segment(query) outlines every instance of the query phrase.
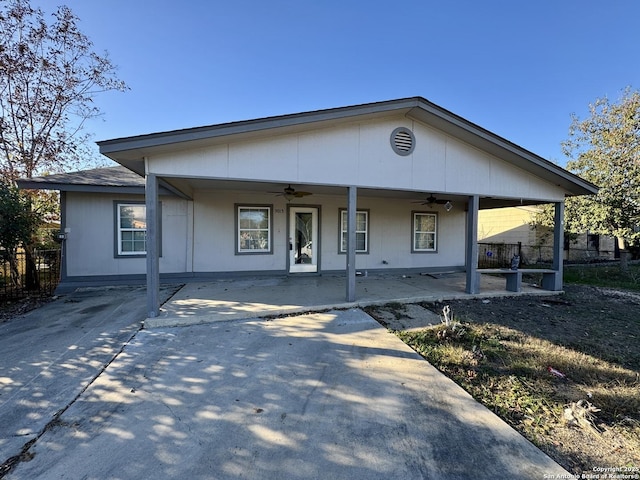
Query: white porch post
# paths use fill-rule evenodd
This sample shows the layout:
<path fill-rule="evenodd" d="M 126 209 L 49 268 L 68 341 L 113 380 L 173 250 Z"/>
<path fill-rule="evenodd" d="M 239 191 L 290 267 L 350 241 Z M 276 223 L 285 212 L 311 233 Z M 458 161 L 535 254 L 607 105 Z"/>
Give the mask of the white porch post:
<path fill-rule="evenodd" d="M 356 287 L 356 221 L 357 187 L 351 185 L 348 189 L 347 224 L 347 244 L 346 267 L 347 278 L 346 287 L 346 298 L 347 302 L 354 302 L 356 297 L 355 291 Z"/>
<path fill-rule="evenodd" d="M 147 314 L 148 318 L 153 318 L 159 316 L 159 287 L 160 283 L 159 272 L 159 237 L 158 180 L 155 174 L 148 173 L 146 176 L 145 194 L 147 235 L 146 240 L 146 275 L 147 297 Z"/>
<path fill-rule="evenodd" d="M 542 288 L 547 290 L 558 291 L 562 290 L 563 286 L 563 265 L 564 243 L 564 215 L 565 203 L 563 201 L 555 203 L 554 218 L 554 235 L 553 258 L 553 270 L 555 270 L 555 275 L 550 276 L 548 275 L 543 276 Z"/>
<path fill-rule="evenodd" d="M 479 277 L 477 273 L 478 263 L 478 225 L 479 195 L 473 195 L 468 198 L 466 234 L 466 251 L 465 255 L 466 275 L 466 293 L 472 294 L 476 294 L 480 292 Z"/>

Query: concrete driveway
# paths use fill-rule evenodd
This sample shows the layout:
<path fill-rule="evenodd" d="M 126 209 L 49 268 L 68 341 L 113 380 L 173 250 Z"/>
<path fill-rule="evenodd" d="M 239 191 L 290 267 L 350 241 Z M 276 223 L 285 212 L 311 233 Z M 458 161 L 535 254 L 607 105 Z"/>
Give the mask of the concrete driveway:
<path fill-rule="evenodd" d="M 34 440 L 55 417 L 79 395 L 98 376 L 142 326 L 146 311 L 145 287 L 102 287 L 98 289 L 88 288 L 65 296 L 25 315 L 0 324 L 0 463 L 18 454 L 25 444 Z M 174 294 L 178 287 L 163 287 L 161 294 L 164 301 Z"/>
<path fill-rule="evenodd" d="M 6 479 L 128 479 L 151 478 L 225 479 L 407 479 L 513 478 L 540 479 L 567 473 L 359 309 L 332 311 L 269 320 L 250 319 L 180 327 L 139 330 L 139 320 L 110 325 L 133 304 L 120 293 L 89 302 L 52 331 L 76 332 L 72 342 L 57 342 L 54 349 L 62 349 L 40 358 L 48 346 L 46 325 L 34 329 L 31 344 L 22 338 L 8 359 L 16 367 L 27 364 L 36 370 L 48 366 L 38 375 L 25 376 L 20 387 L 1 396 L 2 454 L 14 452 L 16 443 L 5 440 L 18 434 L 24 444 L 40 425 L 44 429 Z M 2 325 L 3 377 L 15 382 L 14 367 L 5 367 L 5 349 L 13 343 L 9 337 L 29 334 L 8 332 Z M 113 302 L 123 301 L 100 325 L 82 330 L 80 319 L 100 315 Z M 48 305 L 29 317 L 52 318 L 53 314 L 63 315 L 74 303 Z M 62 410 L 46 428 L 47 418 Z M 61 389 L 56 378 L 69 385 Z"/>

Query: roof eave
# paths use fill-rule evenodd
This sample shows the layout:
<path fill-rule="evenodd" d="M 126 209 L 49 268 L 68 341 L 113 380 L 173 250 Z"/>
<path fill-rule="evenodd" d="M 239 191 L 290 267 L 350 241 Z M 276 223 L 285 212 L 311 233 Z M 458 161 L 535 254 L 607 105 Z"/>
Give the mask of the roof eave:
<path fill-rule="evenodd" d="M 97 142 L 101 153 L 111 158 L 119 152 L 148 149 L 172 144 L 207 140 L 226 136 L 256 132 L 270 129 L 296 126 L 325 121 L 332 121 L 367 115 L 378 115 L 404 109 L 408 110 L 416 106 L 422 99 L 418 97 L 402 99 L 307 112 L 227 123 L 215 125 L 163 132 L 101 141 Z"/>
<path fill-rule="evenodd" d="M 507 160 L 525 171 L 532 173 L 562 188 L 570 195 L 589 195 L 598 193 L 598 187 L 539 156 L 421 97 L 410 97 L 401 99 L 258 119 L 243 121 L 108 140 L 97 142 L 101 153 L 105 155 L 139 174 L 144 175 L 144 164 L 142 160 L 144 154 L 169 145 L 190 142 L 201 142 L 234 135 L 253 133 L 277 128 L 301 126 L 324 121 L 334 121 L 370 115 L 384 115 L 392 112 L 399 113 L 404 112 L 409 117 L 440 129 L 453 136 L 498 157 Z"/>
<path fill-rule="evenodd" d="M 573 195 L 584 195 L 597 194 L 599 188 L 593 184 L 549 161 L 455 114 L 422 98 L 416 107 L 409 112 L 408 116 L 438 128 L 468 143 L 496 156 L 507 160 L 526 171 L 533 173 L 551 181 Z"/>
<path fill-rule="evenodd" d="M 145 190 L 143 186 L 125 186 L 103 185 L 97 185 L 79 184 L 39 181 L 34 181 L 30 179 L 21 179 L 16 181 L 20 189 L 39 190 L 48 190 L 67 191 L 80 192 L 103 193 L 130 194 L 144 194 Z"/>

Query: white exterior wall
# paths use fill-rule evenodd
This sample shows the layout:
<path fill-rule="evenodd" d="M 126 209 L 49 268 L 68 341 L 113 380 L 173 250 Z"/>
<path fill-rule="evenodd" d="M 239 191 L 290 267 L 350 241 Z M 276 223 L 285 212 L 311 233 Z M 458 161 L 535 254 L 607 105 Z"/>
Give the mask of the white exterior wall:
<path fill-rule="evenodd" d="M 66 197 L 66 228 L 69 229 L 66 242 L 67 260 L 67 276 L 76 276 L 144 274 L 146 270 L 145 257 L 115 257 L 115 233 L 114 202 L 145 201 L 142 195 L 125 195 L 67 192 Z M 160 272 L 165 273 L 186 272 L 190 267 L 188 259 L 192 235 L 189 230 L 190 208 L 187 201 L 168 197 L 161 197 L 162 209 L 162 256 L 160 260 Z"/>
<path fill-rule="evenodd" d="M 289 204 L 281 197 L 275 197 L 271 194 L 249 194 L 242 192 L 199 190 L 194 193 L 194 272 L 269 271 L 285 271 L 287 267 L 288 245 L 288 206 L 308 205 L 319 207 L 320 271 L 345 270 L 346 256 L 339 253 L 339 210 L 346 207 L 346 197 L 317 195 L 294 200 Z M 363 197 L 358 199 L 358 209 L 369 210 L 369 253 L 356 255 L 356 269 L 452 267 L 464 265 L 465 213 L 460 209 L 447 212 L 440 206 L 434 209 L 418 208 L 407 201 Z M 247 206 L 256 205 L 271 205 L 273 214 L 273 254 L 235 255 L 236 232 L 235 207 L 237 203 Z M 438 251 L 433 253 L 411 253 L 412 229 L 412 211 L 438 212 Z"/>
<path fill-rule="evenodd" d="M 408 190 L 427 192 L 431 191 L 513 198 L 527 198 L 550 202 L 563 201 L 564 190 L 529 173 L 430 127 L 401 117 L 391 117 L 386 119 L 320 128 L 316 126 L 313 131 L 293 133 L 275 130 L 264 132 L 264 137 L 233 141 L 208 147 L 163 154 L 148 158 L 148 171 L 162 176 L 267 181 L 303 184 L 353 185 L 360 187 Z M 390 134 L 399 125 L 412 129 L 416 138 L 416 148 L 410 156 L 400 156 L 394 153 L 390 145 Z"/>

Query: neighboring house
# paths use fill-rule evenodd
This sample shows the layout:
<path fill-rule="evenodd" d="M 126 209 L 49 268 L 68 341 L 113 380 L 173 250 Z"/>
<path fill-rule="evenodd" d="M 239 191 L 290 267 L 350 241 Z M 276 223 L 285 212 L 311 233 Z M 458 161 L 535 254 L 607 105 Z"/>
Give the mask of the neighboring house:
<path fill-rule="evenodd" d="M 531 224 L 536 213 L 540 211 L 540 206 L 520 206 L 483 210 L 479 211 L 478 241 L 487 244 L 521 244 L 522 252 L 522 262 L 526 263 L 547 262 L 553 258 L 553 229 L 539 226 L 533 229 Z M 613 237 L 595 234 L 583 233 L 569 238 L 565 237 L 563 247 L 563 260 L 572 261 L 613 260 L 616 256 L 616 243 Z"/>
<path fill-rule="evenodd" d="M 478 225 L 478 241 L 485 243 L 498 243 L 532 245 L 538 244 L 540 240 L 539 231 L 531 228 L 530 223 L 532 217 L 539 208 L 536 206 L 519 206 L 517 207 L 512 207 L 482 210 L 479 212 Z"/>
<path fill-rule="evenodd" d="M 20 187 L 57 189 L 61 191 L 62 227 L 66 234 L 63 282 L 103 279 L 119 279 L 146 274 L 150 317 L 157 314 L 157 293 L 160 276 L 201 277 L 248 274 L 301 275 L 343 272 L 347 275 L 347 300 L 355 300 L 355 270 L 384 271 L 423 271 L 456 269 L 467 272 L 467 292 L 478 292 L 477 259 L 478 209 L 545 203 L 556 204 L 556 218 L 562 222 L 565 196 L 593 194 L 598 188 L 558 166 L 422 98 L 411 98 L 130 137 L 98 142 L 101 153 L 118 163 L 119 167 L 23 180 Z M 554 240 L 560 258 L 562 245 L 562 229 L 556 229 Z M 551 289 L 562 288 L 561 268 L 556 265 L 557 275 Z"/>

